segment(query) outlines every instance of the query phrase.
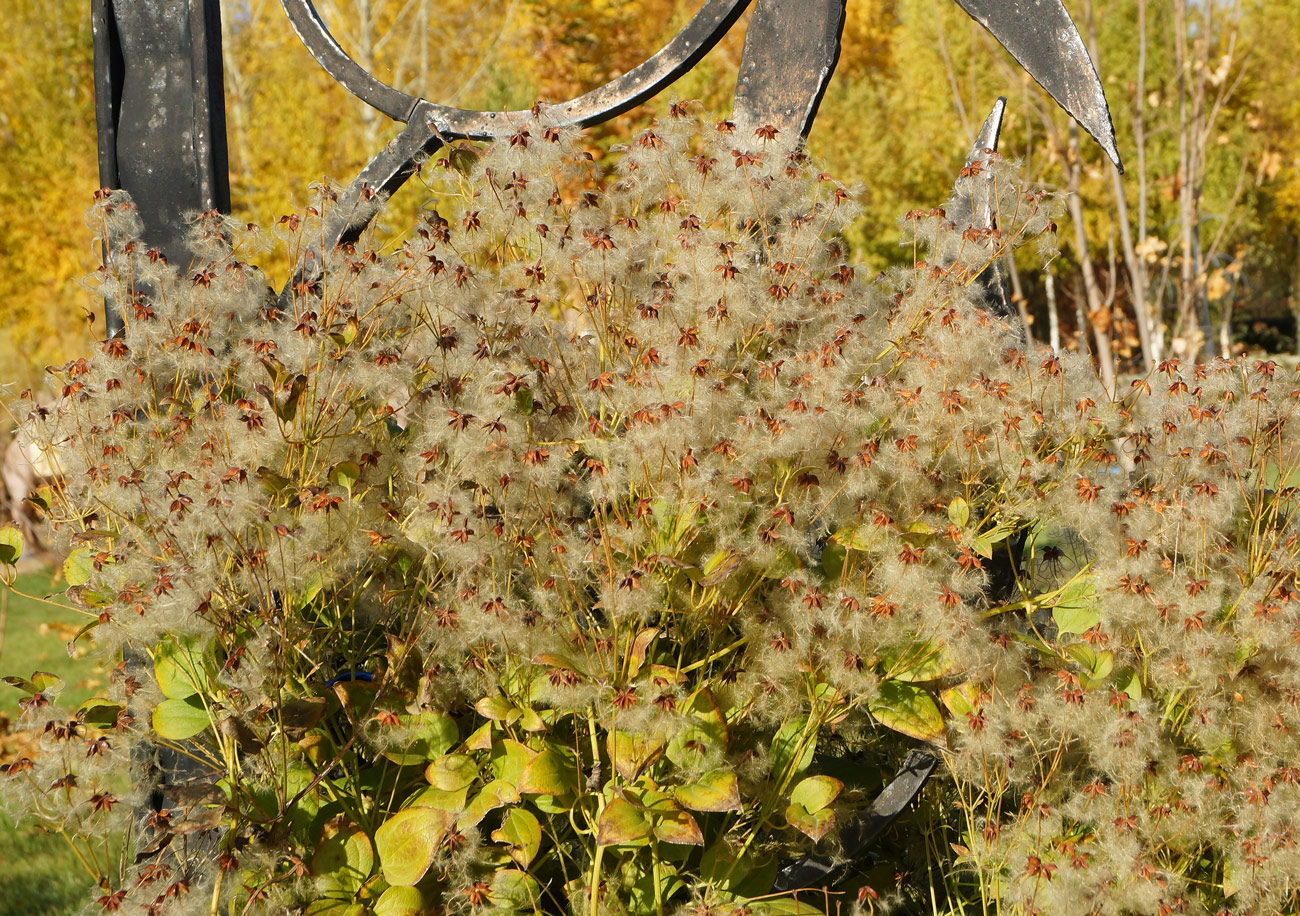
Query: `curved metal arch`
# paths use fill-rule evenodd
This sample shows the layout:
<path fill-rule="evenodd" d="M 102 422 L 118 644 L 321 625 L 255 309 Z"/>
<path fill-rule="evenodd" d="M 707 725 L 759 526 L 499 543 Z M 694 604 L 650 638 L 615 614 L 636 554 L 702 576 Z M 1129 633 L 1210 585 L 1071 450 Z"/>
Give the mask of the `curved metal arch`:
<path fill-rule="evenodd" d="M 517 124 L 531 119 L 532 111 L 487 111 L 455 108 L 434 103 L 398 90 L 376 78 L 353 60 L 334 38 L 310 0 L 280 0 L 296 33 L 321 66 L 353 95 L 397 121 L 409 123 L 419 110 L 444 137 L 480 140 L 500 139 L 512 132 Z M 637 67 L 601 86 L 564 103 L 542 106 L 545 113 L 560 126 L 588 126 L 606 120 L 639 105 L 690 70 L 729 31 L 751 0 L 708 0 L 689 22 L 662 48 Z"/>

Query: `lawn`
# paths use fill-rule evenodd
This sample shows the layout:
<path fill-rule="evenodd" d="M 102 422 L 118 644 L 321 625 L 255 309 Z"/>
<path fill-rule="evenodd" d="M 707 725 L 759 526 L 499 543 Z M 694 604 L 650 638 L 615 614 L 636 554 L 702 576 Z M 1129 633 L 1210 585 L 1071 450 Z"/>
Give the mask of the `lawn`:
<path fill-rule="evenodd" d="M 30 676 L 35 669 L 55 674 L 67 683 L 59 702 L 73 706 L 103 691 L 107 681 L 106 673 L 85 656 L 85 646 L 79 646 L 70 658 L 66 645 L 82 623 L 78 612 L 33 600 L 0 589 L 0 639 L 0 675 Z M 92 882 L 60 836 L 42 833 L 28 822 L 15 826 L 7 811 L 0 818 L 0 916 L 70 916 L 83 908 Z M 0 762 L 7 762 L 26 745 L 27 737 L 17 729 L 21 691 L 0 684 Z M 16 584 L 19 591 L 43 597 L 56 588 L 52 569 L 36 567 L 22 574 Z"/>

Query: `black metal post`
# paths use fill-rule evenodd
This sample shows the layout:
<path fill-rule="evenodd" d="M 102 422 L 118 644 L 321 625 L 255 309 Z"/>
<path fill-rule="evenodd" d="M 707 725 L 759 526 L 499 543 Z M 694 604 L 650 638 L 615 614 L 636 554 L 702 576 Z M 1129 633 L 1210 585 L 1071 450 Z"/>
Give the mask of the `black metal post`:
<path fill-rule="evenodd" d="M 130 192 L 144 225 L 144 241 L 158 248 L 171 263 L 182 265 L 188 260 L 185 240 L 189 216 L 212 209 L 230 211 L 219 2 L 215 0 L 92 0 L 100 185 Z M 106 315 L 110 336 L 121 327 L 120 317 L 110 312 Z"/>

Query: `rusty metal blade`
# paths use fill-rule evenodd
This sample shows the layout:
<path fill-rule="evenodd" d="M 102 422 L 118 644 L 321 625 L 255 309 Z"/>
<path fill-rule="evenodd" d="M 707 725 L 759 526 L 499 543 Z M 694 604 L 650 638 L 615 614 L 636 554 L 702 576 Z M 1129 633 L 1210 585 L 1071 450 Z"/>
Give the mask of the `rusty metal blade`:
<path fill-rule="evenodd" d="M 754 130 L 770 125 L 781 131 L 780 139 L 788 142 L 806 137 L 840 55 L 841 37 L 845 15 L 845 0 L 760 0 L 747 28 L 732 117 L 737 126 L 736 136 L 741 143 L 754 143 Z"/>
<path fill-rule="evenodd" d="M 990 32 L 1043 88 L 1096 140 L 1116 166 L 1122 171 L 1111 115 L 1098 74 L 1073 21 L 1060 0 L 955 0 L 963 9 Z"/>

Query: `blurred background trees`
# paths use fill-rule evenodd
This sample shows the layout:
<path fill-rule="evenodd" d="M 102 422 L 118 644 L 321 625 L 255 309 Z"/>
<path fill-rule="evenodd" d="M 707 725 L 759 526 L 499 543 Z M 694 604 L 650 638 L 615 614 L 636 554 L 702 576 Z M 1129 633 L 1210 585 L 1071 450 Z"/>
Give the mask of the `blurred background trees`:
<path fill-rule="evenodd" d="M 1292 0 L 1065 0 L 1094 52 L 1109 95 L 1128 173 L 1121 179 L 1087 138 L 1076 136 L 1063 114 L 958 7 L 943 0 L 849 0 L 844 53 L 809 146 L 835 175 L 859 182 L 866 212 L 846 238 L 857 256 L 880 270 L 911 255 L 897 246 L 901 213 L 941 203 L 976 129 L 999 93 L 1011 101 L 1003 152 L 1022 160 L 1033 183 L 1074 194 L 1060 237 L 1064 254 L 1047 272 L 1029 262 L 1007 268 L 1036 340 L 1065 348 L 1086 347 L 1122 372 L 1141 371 L 1170 356 L 1186 359 L 1250 349 L 1294 352 L 1300 289 L 1300 5 Z M 0 58 L 0 383 L 34 384 L 47 364 L 65 360 L 103 332 L 98 305 L 78 281 L 96 268 L 97 253 L 82 219 L 97 181 L 89 24 L 84 0 L 7 0 Z M 441 103 L 511 109 L 571 97 L 630 68 L 670 37 L 699 6 L 688 0 L 319 0 L 318 7 L 349 52 L 383 78 Z M 223 7 L 233 197 L 238 218 L 267 225 L 307 199 L 309 184 L 326 176 L 345 183 L 397 128 L 334 85 L 297 41 L 276 0 L 229 0 Z M 726 114 L 744 36 L 739 28 L 669 93 Z M 600 156 L 664 106 L 653 104 L 595 131 L 592 152 Z M 396 228 L 422 202 L 420 184 L 403 191 L 388 222 Z M 281 278 L 286 265 L 272 257 L 265 266 Z"/>

